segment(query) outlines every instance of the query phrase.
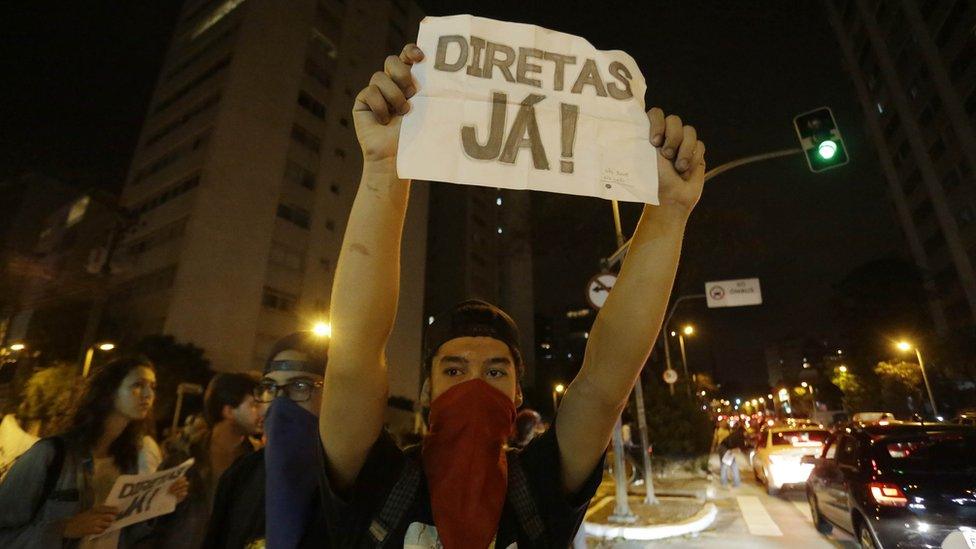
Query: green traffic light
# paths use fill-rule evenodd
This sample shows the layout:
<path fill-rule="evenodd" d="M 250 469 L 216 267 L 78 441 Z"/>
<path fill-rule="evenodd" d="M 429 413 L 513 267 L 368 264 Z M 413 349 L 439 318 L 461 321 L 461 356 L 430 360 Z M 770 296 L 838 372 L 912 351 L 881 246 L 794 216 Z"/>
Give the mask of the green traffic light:
<path fill-rule="evenodd" d="M 820 143 L 818 147 L 818 153 L 824 160 L 828 160 L 832 159 L 835 155 L 838 148 L 836 142 L 829 140 L 827 140 Z"/>

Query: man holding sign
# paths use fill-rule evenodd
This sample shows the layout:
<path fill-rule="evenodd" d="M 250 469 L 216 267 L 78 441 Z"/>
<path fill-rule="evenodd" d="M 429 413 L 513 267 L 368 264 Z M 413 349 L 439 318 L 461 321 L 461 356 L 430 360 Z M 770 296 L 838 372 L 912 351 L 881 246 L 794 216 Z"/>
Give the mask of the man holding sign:
<path fill-rule="evenodd" d="M 408 44 L 399 56 L 391 56 L 357 97 L 353 112 L 364 161 L 363 175 L 346 231 L 332 293 L 330 360 L 319 426 L 324 452 L 322 487 L 328 523 L 338 547 L 567 547 L 601 478 L 601 465 L 613 428 L 660 329 L 679 258 L 685 224 L 703 189 L 704 149 L 693 128 L 656 108 L 642 113 L 643 86 L 636 68 L 606 72 L 598 62 L 574 58 L 573 52 L 587 53 L 585 40 L 562 35 L 515 46 L 498 47 L 510 26 L 478 19 L 479 33 L 468 35 L 466 68 L 448 72 L 456 81 L 453 103 L 479 103 L 496 124 L 488 131 L 474 127 L 474 155 L 466 148 L 464 123 L 428 122 L 451 97 L 414 101 L 438 90 L 423 87 L 438 71 L 439 55 Z M 400 241 L 413 169 L 423 164 L 447 166 L 442 180 L 471 184 L 478 173 L 488 178 L 480 183 L 499 187 L 498 174 L 508 175 L 513 187 L 538 188 L 564 181 L 561 191 L 588 194 L 623 191 L 661 205 L 646 206 L 615 288 L 594 323 L 581 370 L 564 395 L 554 427 L 517 453 L 504 449 L 522 398 L 519 380 L 522 364 L 515 324 L 502 310 L 478 300 L 467 301 L 434 320 L 425 338 L 431 430 L 418 452 L 400 452 L 382 428 L 388 390 L 384 349 L 393 326 L 398 297 Z M 547 99 L 503 99 L 480 95 L 474 82 L 493 81 L 492 71 L 532 89 L 533 70 L 518 68 L 521 47 L 537 51 L 530 56 L 564 63 L 560 91 L 572 94 L 578 83 L 589 99 L 603 100 L 613 82 L 618 96 L 630 85 L 632 98 L 616 99 L 619 120 L 606 118 L 613 108 L 586 124 L 598 133 L 578 132 L 571 170 L 549 158 L 548 127 L 540 109 Z M 442 134 L 441 149 L 421 163 L 409 153 L 408 124 Z M 428 17 L 421 28 L 419 43 L 438 45 L 440 36 L 463 36 L 457 24 L 432 33 Z M 451 38 L 456 52 L 444 51 L 444 68 L 459 65 L 460 39 Z M 600 140 L 618 145 L 620 156 L 600 158 Z M 455 121 L 474 120 L 477 113 L 466 105 Z M 517 110 L 511 125 L 498 113 Z M 642 145 L 635 142 L 631 127 L 641 128 Z M 637 104 L 639 118 L 625 116 Z M 571 78 L 569 65 L 580 67 Z M 594 102 L 583 101 L 579 112 Z M 471 61 L 475 49 L 481 61 Z"/>

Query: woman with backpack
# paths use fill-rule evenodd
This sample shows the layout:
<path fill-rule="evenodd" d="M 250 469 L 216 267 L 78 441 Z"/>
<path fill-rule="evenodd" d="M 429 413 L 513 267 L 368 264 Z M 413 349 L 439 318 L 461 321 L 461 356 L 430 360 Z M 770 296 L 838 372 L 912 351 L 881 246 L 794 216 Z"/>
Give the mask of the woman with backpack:
<path fill-rule="evenodd" d="M 26 548 L 72 547 L 133 547 L 152 534 L 151 523 L 138 523 L 109 534 L 110 538 L 93 540 L 87 538 L 102 534 L 112 523 L 120 510 L 103 504 L 119 475 L 154 472 L 160 461 L 158 446 L 148 434 L 156 390 L 155 367 L 145 358 L 119 358 L 94 371 L 88 379 L 59 435 L 42 439 L 23 455 L 10 470 L 0 487 L 0 546 Z M 181 478 L 170 489 L 181 502 L 186 496 L 188 483 Z"/>

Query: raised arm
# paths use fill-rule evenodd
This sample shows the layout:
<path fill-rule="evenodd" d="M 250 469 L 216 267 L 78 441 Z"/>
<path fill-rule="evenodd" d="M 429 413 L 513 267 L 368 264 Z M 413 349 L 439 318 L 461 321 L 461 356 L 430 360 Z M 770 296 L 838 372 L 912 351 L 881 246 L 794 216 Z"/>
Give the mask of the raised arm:
<path fill-rule="evenodd" d="M 330 479 L 339 490 L 352 485 L 382 427 L 388 388 L 384 350 L 393 327 L 398 300 L 400 245 L 410 186 L 409 181 L 397 179 L 396 156 L 401 117 L 410 108 L 407 99 L 415 94 L 409 67 L 424 57 L 417 47 L 409 44 L 400 55 L 387 58 L 383 71 L 374 73 L 368 86 L 358 94 L 353 111 L 356 130 L 363 154 L 363 173 L 344 236 L 332 291 L 331 314 L 332 333 L 320 417 L 320 434 L 328 463 Z"/>
<path fill-rule="evenodd" d="M 591 330 L 581 370 L 565 394 L 556 421 L 562 466 L 564 487 L 569 493 L 578 490 L 591 473 L 607 446 L 615 423 L 627 401 L 630 392 L 660 330 L 675 276 L 686 222 L 701 194 L 704 178 L 704 147 L 692 126 L 683 126 L 677 115 L 665 117 L 660 108 L 649 110 L 651 143 L 658 148 L 658 165 L 660 206 L 645 206 L 627 256 L 615 285 Z"/>

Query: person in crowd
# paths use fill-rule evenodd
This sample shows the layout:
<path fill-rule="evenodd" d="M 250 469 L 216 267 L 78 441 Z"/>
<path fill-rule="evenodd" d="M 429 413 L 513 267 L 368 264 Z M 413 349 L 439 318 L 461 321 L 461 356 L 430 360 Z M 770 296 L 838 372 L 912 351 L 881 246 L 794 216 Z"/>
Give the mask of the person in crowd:
<path fill-rule="evenodd" d="M 516 324 L 503 310 L 483 301 L 469 300 L 438 316 L 426 329 L 424 359 L 430 405 L 429 430 L 418 452 L 403 453 L 382 428 L 388 393 L 385 348 L 393 327 L 398 298 L 400 243 L 411 183 L 397 176 L 396 157 L 401 120 L 416 89 L 409 67 L 426 59 L 418 47 L 408 44 L 399 56 L 391 56 L 354 100 L 353 117 L 363 156 L 363 173 L 342 244 L 331 297 L 332 336 L 319 425 L 324 452 L 321 479 L 326 521 L 336 545 L 344 547 L 372 546 L 469 548 L 502 547 L 568 547 L 601 478 L 603 458 L 616 422 L 659 331 L 675 275 L 686 222 L 701 193 L 704 179 L 704 148 L 694 128 L 656 108 L 648 111 L 650 154 L 657 154 L 660 206 L 646 206 L 616 284 L 592 328 L 581 370 L 565 393 L 553 427 L 516 453 L 504 450 L 523 396 L 519 379 L 524 368 Z"/>
<path fill-rule="evenodd" d="M 289 335 L 275 343 L 265 364 L 263 377 L 252 393 L 254 398 L 268 409 L 264 425 L 268 443 L 265 447 L 238 460 L 220 478 L 203 547 L 232 549 L 263 545 L 283 549 L 302 547 L 328 548 L 327 536 L 321 516 L 316 480 L 318 448 L 317 429 L 327 357 L 328 339 L 303 330 Z M 265 528 L 274 523 L 275 529 Z"/>
<path fill-rule="evenodd" d="M 514 433 L 509 446 L 516 448 L 524 448 L 533 439 L 545 431 L 545 426 L 539 413 L 532 409 L 524 408 L 517 414 Z"/>
<path fill-rule="evenodd" d="M 260 435 L 263 419 L 259 404 L 252 394 L 258 382 L 254 376 L 244 373 L 221 373 L 213 377 L 204 393 L 204 414 L 206 429 L 185 429 L 180 436 L 170 440 L 164 445 L 167 455 L 162 467 L 173 467 L 192 457 L 195 461 L 187 475 L 191 486 L 188 501 L 166 520 L 164 540 L 159 545 L 163 547 L 198 547 L 204 538 L 218 480 L 223 473 L 238 459 L 255 451 L 250 437 Z"/>
<path fill-rule="evenodd" d="M 734 487 L 738 487 L 741 483 L 740 474 L 737 463 L 735 451 L 745 449 L 746 442 L 745 429 L 740 421 L 732 429 L 729 435 L 722 440 L 718 446 L 718 453 L 721 461 L 720 476 L 722 488 L 727 487 L 729 473 L 731 472 Z"/>
<path fill-rule="evenodd" d="M 159 450 L 149 435 L 156 387 L 155 366 L 143 357 L 123 357 L 110 362 L 92 372 L 58 435 L 40 440 L 15 463 L 0 486 L 0 547 L 34 548 L 71 547 L 90 547 L 94 542 L 88 537 L 101 535 L 114 521 L 120 509 L 104 504 L 119 474 L 152 473 L 160 463 Z M 99 540 L 99 547 L 113 545 L 121 548 L 134 547 L 153 539 L 155 534 L 154 522 L 148 521 L 134 524 L 110 534 L 109 541 Z M 181 502 L 188 495 L 188 483 L 184 477 L 171 485 L 171 490 Z"/>

